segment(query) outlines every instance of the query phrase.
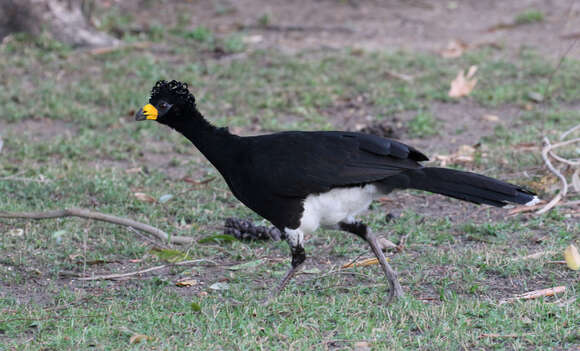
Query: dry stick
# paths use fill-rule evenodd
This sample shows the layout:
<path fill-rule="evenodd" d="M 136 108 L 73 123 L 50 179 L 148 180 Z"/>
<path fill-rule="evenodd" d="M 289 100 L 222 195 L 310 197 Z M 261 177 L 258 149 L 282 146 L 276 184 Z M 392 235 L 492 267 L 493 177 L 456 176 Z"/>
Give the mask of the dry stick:
<path fill-rule="evenodd" d="M 546 202 L 542 200 L 541 204 L 530 206 L 519 206 L 513 209 L 508 212 L 508 216 L 512 216 L 520 213 L 531 212 L 539 209 L 543 207 Z M 580 200 L 576 200 L 574 201 L 570 201 L 556 204 L 555 206 L 562 207 L 573 207 L 579 205 L 580 205 Z"/>
<path fill-rule="evenodd" d="M 542 151 L 542 157 L 545 163 L 549 170 L 559 178 L 562 183 L 562 187 L 560 192 L 546 205 L 541 209 L 536 212 L 536 214 L 542 214 L 548 211 L 552 208 L 567 194 L 568 186 L 566 179 L 558 170 L 554 167 L 549 159 L 548 154 L 551 151 L 552 147 L 548 138 L 544 136 L 544 141 L 545 145 Z"/>
<path fill-rule="evenodd" d="M 193 238 L 180 236 L 171 236 L 159 229 L 144 223 L 138 222 L 133 220 L 78 208 L 69 208 L 71 209 L 66 209 L 42 212 L 0 212 L 0 218 L 16 218 L 39 219 L 45 219 L 67 217 L 71 216 L 92 219 L 130 227 L 149 233 L 164 241 L 176 244 L 189 244 L 193 242 Z"/>
<path fill-rule="evenodd" d="M 128 277 L 142 274 L 162 269 L 168 267 L 187 265 L 189 265 L 205 261 L 211 262 L 217 265 L 216 263 L 210 260 L 206 259 L 198 259 L 196 260 L 191 260 L 168 264 L 152 267 L 145 269 L 137 271 L 125 273 L 104 275 L 99 276 L 85 277 L 81 277 L 76 279 L 79 280 L 86 281 L 91 280 L 110 280 L 124 278 Z"/>
<path fill-rule="evenodd" d="M 127 227 L 129 231 L 131 231 L 132 232 L 146 241 L 156 246 L 159 246 L 164 249 L 170 249 L 170 247 L 169 246 L 162 243 L 157 242 L 152 239 L 151 239 L 137 230 L 132 227 Z"/>
<path fill-rule="evenodd" d="M 580 161 L 577 162 L 566 159 L 556 154 L 552 151 L 553 149 L 575 143 L 580 142 L 580 138 L 577 138 L 569 140 L 566 141 L 551 145 L 549 151 L 550 156 L 563 163 L 565 163 L 571 166 L 576 166 L 580 165 Z"/>
<path fill-rule="evenodd" d="M 580 129 L 580 124 L 576 126 L 561 134 L 560 136 L 560 140 L 564 140 L 567 136 L 575 131 Z"/>

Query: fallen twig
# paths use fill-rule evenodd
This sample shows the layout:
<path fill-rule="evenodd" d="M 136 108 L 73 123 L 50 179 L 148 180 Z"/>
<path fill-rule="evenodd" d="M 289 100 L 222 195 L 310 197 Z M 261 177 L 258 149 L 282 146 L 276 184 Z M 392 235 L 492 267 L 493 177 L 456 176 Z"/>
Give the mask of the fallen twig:
<path fill-rule="evenodd" d="M 165 232 L 157 228 L 150 225 L 129 219 L 78 208 L 69 208 L 71 209 L 66 209 L 42 212 L 0 212 L 0 218 L 16 218 L 39 219 L 46 219 L 66 217 L 79 217 L 102 221 L 134 228 L 151 234 L 164 241 L 176 244 L 190 244 L 195 240 L 191 237 L 175 236 L 171 236 Z"/>
<path fill-rule="evenodd" d="M 205 261 L 216 263 L 212 261 L 207 259 L 198 259 L 196 260 L 192 260 L 179 262 L 168 264 L 152 267 L 145 269 L 131 272 L 115 274 L 104 275 L 87 277 L 81 277 L 76 280 L 88 281 L 95 280 L 111 280 L 125 278 L 150 272 L 158 270 L 169 267 L 187 265 L 189 265 Z"/>
<path fill-rule="evenodd" d="M 339 26 L 327 26 L 329 27 L 321 26 L 313 26 L 291 25 L 282 26 L 280 25 L 248 25 L 243 27 L 244 29 L 269 31 L 286 32 L 324 32 L 352 33 L 355 31 L 351 28 Z"/>
<path fill-rule="evenodd" d="M 545 263 L 552 264 L 564 264 L 564 265 L 568 263 L 564 260 L 558 260 L 556 261 L 548 261 Z"/>
<path fill-rule="evenodd" d="M 512 258 L 512 261 L 518 261 L 531 259 L 535 259 L 554 253 L 554 251 L 543 251 L 521 257 L 516 257 Z"/>
<path fill-rule="evenodd" d="M 567 288 L 564 286 L 558 286 L 556 287 L 538 290 L 533 291 L 522 294 L 517 295 L 511 298 L 506 299 L 499 302 L 499 305 L 518 300 L 527 300 L 541 298 L 539 297 L 553 296 L 556 294 L 564 292 Z"/>
<path fill-rule="evenodd" d="M 556 154 L 552 151 L 553 149 L 575 143 L 580 142 L 580 138 L 575 138 L 577 139 L 573 139 L 565 141 L 552 145 L 551 146 L 549 152 L 552 157 L 559 161 L 567 164 L 571 166 L 578 166 L 580 165 L 580 161 L 571 161 L 561 157 Z"/>
<path fill-rule="evenodd" d="M 508 212 L 508 216 L 510 216 L 521 213 L 530 212 L 534 211 L 543 207 L 546 203 L 545 201 L 541 201 L 539 204 L 531 206 L 519 206 L 514 208 Z M 580 205 L 580 200 L 575 200 L 577 201 L 571 201 L 559 203 L 558 203 L 553 207 L 573 207 L 579 205 Z"/>
<path fill-rule="evenodd" d="M 146 241 L 149 242 L 154 245 L 159 246 L 165 249 L 170 249 L 170 247 L 169 246 L 162 243 L 157 242 L 151 239 L 134 228 L 132 227 L 127 227 L 129 231 L 131 231 L 132 232 Z"/>
<path fill-rule="evenodd" d="M 118 50 L 129 49 L 144 49 L 148 48 L 153 44 L 150 42 L 134 42 L 136 43 L 132 43 L 121 45 L 117 45 L 106 47 L 92 49 L 88 51 L 90 55 L 95 55 L 95 56 L 107 54 Z"/>
<path fill-rule="evenodd" d="M 580 124 L 564 132 L 560 135 L 560 140 L 564 140 L 568 135 L 576 131 L 576 130 L 580 130 Z"/>
<path fill-rule="evenodd" d="M 355 267 L 362 267 L 367 266 L 374 265 L 379 263 L 379 260 L 376 258 L 368 258 L 360 261 L 354 262 L 349 263 L 342 266 L 343 269 Z"/>
<path fill-rule="evenodd" d="M 536 335 L 532 333 L 514 334 L 508 334 L 484 333 L 480 335 L 479 334 L 479 338 L 513 338 L 530 336 Z"/>
<path fill-rule="evenodd" d="M 544 143 L 545 145 L 542 151 L 542 157 L 545 163 L 549 170 L 559 178 L 562 184 L 561 191 L 547 204 L 542 208 L 535 213 L 537 214 L 543 214 L 551 209 L 567 194 L 568 186 L 566 178 L 553 166 L 548 156 L 549 153 L 553 148 L 548 138 L 544 136 Z"/>

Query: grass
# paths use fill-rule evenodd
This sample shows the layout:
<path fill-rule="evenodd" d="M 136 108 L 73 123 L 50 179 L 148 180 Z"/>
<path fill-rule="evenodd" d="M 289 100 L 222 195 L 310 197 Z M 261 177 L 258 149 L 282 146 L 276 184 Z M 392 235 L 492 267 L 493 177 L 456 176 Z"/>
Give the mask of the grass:
<path fill-rule="evenodd" d="M 541 22 L 544 20 L 544 14 L 540 11 L 534 9 L 530 9 L 523 12 L 517 15 L 515 19 L 515 23 L 518 25 L 527 24 L 529 24 Z"/>
<path fill-rule="evenodd" d="M 408 125 L 411 136 L 420 137 L 418 138 L 430 136 L 437 134 L 436 127 L 436 121 L 431 114 L 424 112 L 419 112 L 413 119 L 409 121 Z"/>
<path fill-rule="evenodd" d="M 259 304 L 289 265 L 289 249 L 284 242 L 205 242 L 180 249 L 192 259 L 204 258 L 213 261 L 189 267 L 175 267 L 125 281 L 81 282 L 70 276 L 132 271 L 164 263 L 151 249 L 152 244 L 121 227 L 73 218 L 42 221 L 0 220 L 0 349 L 221 349 L 353 349 L 356 341 L 366 340 L 376 349 L 570 349 L 580 344 L 578 301 L 562 305 L 580 291 L 577 273 L 550 262 L 560 260 L 565 246 L 578 241 L 579 223 L 565 208 L 540 216 L 505 217 L 505 210 L 460 205 L 454 201 L 414 191 L 413 196 L 392 195 L 393 203 L 377 203 L 361 218 L 396 243 L 407 234 L 407 249 L 391 258 L 408 296 L 389 307 L 384 306 L 387 286 L 377 267 L 338 269 L 361 254 L 370 255 L 367 246 L 353 236 L 322 230 L 307 241 L 308 266 L 321 272 L 300 275 L 276 302 L 266 307 Z M 566 59 L 547 87 L 553 64 L 526 49 L 517 58 L 505 58 L 501 51 L 475 50 L 452 62 L 428 54 L 342 51 L 291 55 L 269 50 L 250 51 L 243 43 L 243 32 L 221 36 L 198 27 L 189 32 L 179 23 L 174 31 L 152 26 L 148 34 L 156 43 L 150 51 L 123 50 L 100 56 L 81 54 L 47 39 L 17 38 L 1 47 L 0 73 L 5 89 L 0 90 L 3 147 L 0 160 L 0 211 L 32 211 L 77 206 L 144 221 L 172 233 L 203 239 L 220 233 L 225 217 L 245 217 L 264 225 L 268 224 L 236 201 L 212 166 L 182 137 L 152 123 L 132 123 L 132 112 L 143 104 L 155 80 L 177 77 L 190 83 L 202 111 L 218 124 L 239 129 L 242 133 L 297 128 L 312 130 L 342 128 L 344 121 L 332 111 L 362 96 L 366 109 L 380 120 L 403 115 L 408 134 L 429 144 L 445 144 L 458 128 L 438 120 L 428 108 L 433 102 L 461 106 L 446 96 L 450 82 L 460 69 L 478 64 L 478 85 L 468 100 L 483 108 L 521 107 L 521 117 L 506 121 L 480 140 L 485 154 L 470 169 L 505 178 L 506 174 L 529 171 L 535 181 L 546 174 L 536 152 L 519 153 L 512 146 L 522 142 L 538 142 L 543 134 L 553 135 L 577 124 L 580 62 Z M 568 287 L 563 296 L 499 305 L 503 299 L 526 291 L 561 285 Z M 243 54 L 242 59 L 216 60 L 215 45 Z M 102 23 L 113 30 L 130 26 L 131 17 L 113 17 Z M 157 199 L 166 194 L 174 195 L 168 202 L 142 203 L 133 194 L 141 191 Z M 529 105 L 528 93 L 534 91 L 547 97 L 542 105 Z M 401 217 L 385 224 L 385 212 L 405 208 Z M 262 264 L 233 272 L 228 266 L 260 260 Z M 413 76 L 413 83 L 390 78 L 390 70 Z M 197 180 L 216 179 L 198 187 L 181 180 L 184 175 Z M 151 337 L 145 345 L 129 343 L 136 333 Z M 179 288 L 174 284 L 181 279 L 196 279 L 197 285 Z M 540 251 L 547 253 L 537 260 L 513 260 Z M 217 291 L 208 288 L 216 282 L 226 282 L 230 289 Z M 510 180 L 526 183 L 522 175 Z"/>

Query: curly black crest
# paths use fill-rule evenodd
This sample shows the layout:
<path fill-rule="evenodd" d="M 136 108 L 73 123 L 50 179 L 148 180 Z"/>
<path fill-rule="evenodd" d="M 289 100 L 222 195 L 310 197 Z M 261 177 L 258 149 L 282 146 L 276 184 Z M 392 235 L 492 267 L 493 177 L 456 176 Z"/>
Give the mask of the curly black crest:
<path fill-rule="evenodd" d="M 183 83 L 175 80 L 168 82 L 164 80 L 159 80 L 152 89 L 151 94 L 150 102 L 151 102 L 162 97 L 169 96 L 176 97 L 191 107 L 195 107 L 196 104 L 194 96 L 189 92 L 187 83 Z"/>

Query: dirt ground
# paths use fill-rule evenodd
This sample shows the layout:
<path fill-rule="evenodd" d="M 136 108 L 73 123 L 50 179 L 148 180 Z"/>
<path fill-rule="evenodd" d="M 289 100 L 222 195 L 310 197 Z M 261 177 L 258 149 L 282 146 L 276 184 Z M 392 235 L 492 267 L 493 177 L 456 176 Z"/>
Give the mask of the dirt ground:
<path fill-rule="evenodd" d="M 503 47 L 516 51 L 523 47 L 535 47 L 547 57 L 558 58 L 568 50 L 568 57 L 580 58 L 580 44 L 570 48 L 580 36 L 580 2 L 575 0 L 532 0 L 510 1 L 493 0 L 483 1 L 472 0 L 460 1 L 393 0 L 379 1 L 296 0 L 292 1 L 276 0 L 271 1 L 251 0 L 240 2 L 223 0 L 219 1 L 184 1 L 180 6 L 191 18 L 192 26 L 203 25 L 217 32 L 229 32 L 243 28 L 253 35 L 253 46 L 265 48 L 275 48 L 287 52 L 295 52 L 307 49 L 338 49 L 346 47 L 374 50 L 398 50 L 438 52 L 446 47 L 451 40 L 459 40 L 469 45 L 490 45 Z M 141 6 L 143 2 L 120 2 L 120 6 L 129 7 L 133 13 L 142 11 L 148 15 L 136 16 L 144 26 L 153 15 L 165 25 L 166 21 L 176 21 L 172 8 L 164 8 L 163 3 L 147 8 Z M 538 24 L 514 25 L 517 15 L 531 9 L 544 13 L 544 20 Z"/>

